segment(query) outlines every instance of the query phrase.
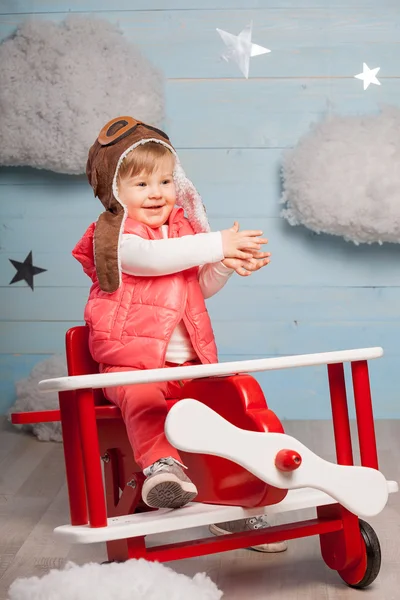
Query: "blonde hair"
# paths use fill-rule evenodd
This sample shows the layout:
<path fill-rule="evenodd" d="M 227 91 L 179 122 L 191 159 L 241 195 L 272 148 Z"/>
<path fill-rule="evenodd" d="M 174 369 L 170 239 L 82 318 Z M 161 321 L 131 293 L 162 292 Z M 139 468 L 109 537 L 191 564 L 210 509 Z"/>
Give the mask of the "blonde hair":
<path fill-rule="evenodd" d="M 157 163 L 165 157 L 170 156 L 175 162 L 175 158 L 172 152 L 164 144 L 152 141 L 141 144 L 136 147 L 124 157 L 119 168 L 117 178 L 118 180 L 131 178 L 136 176 L 143 172 L 148 175 L 153 173 L 157 167 Z"/>

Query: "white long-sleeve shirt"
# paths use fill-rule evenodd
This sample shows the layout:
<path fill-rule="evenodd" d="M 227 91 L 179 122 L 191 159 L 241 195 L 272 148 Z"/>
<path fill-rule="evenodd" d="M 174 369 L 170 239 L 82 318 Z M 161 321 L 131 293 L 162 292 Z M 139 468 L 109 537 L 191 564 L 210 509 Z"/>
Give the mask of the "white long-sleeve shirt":
<path fill-rule="evenodd" d="M 161 276 L 182 271 L 200 265 L 199 276 L 199 282 L 204 298 L 209 298 L 222 289 L 233 272 L 221 263 L 224 257 L 221 232 L 216 232 L 185 236 L 178 238 L 168 238 L 168 225 L 162 225 L 163 240 L 147 240 L 133 234 L 123 234 L 120 246 L 121 267 L 123 272 L 129 274 L 137 276 Z M 198 358 L 187 330 L 182 319 L 174 330 L 167 348 L 166 361 L 171 363 L 180 364 Z"/>

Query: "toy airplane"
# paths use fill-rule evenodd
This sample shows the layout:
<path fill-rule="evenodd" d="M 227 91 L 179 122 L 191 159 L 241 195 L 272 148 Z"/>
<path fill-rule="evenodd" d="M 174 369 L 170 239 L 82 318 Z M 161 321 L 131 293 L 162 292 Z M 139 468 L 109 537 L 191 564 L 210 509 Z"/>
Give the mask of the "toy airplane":
<path fill-rule="evenodd" d="M 58 526 L 54 532 L 70 542 L 88 543 L 106 542 L 109 561 L 143 557 L 149 560 L 167 561 L 319 534 L 323 559 L 350 586 L 361 589 L 370 585 L 378 575 L 381 559 L 379 541 L 372 527 L 358 517 L 372 517 L 384 509 L 390 493 L 399 491 L 397 483 L 389 480 L 379 471 L 367 361 L 381 357 L 383 353 L 381 347 L 266 359 L 139 371 L 100 374 L 88 348 L 88 329 L 83 325 L 69 330 L 65 339 L 69 376 L 40 382 L 40 390 L 59 392 L 60 410 L 13 414 L 13 423 L 22 423 L 61 420 L 71 517 L 71 524 Z M 134 460 L 119 409 L 106 401 L 100 389 L 106 387 L 167 380 L 190 380 L 181 390 L 181 397 L 168 402 L 170 407 L 166 422 L 166 434 L 170 442 L 179 449 L 199 492 L 195 502 L 179 510 L 148 510 L 141 501 L 141 488 L 144 478 Z M 269 408 L 259 385 L 249 372 L 306 367 L 327 365 L 338 465 L 322 459 L 293 437 L 286 435 L 278 418 Z M 264 514 L 269 515 L 314 507 L 317 518 L 249 532 L 169 544 L 146 548 L 145 536 L 165 533 Z M 343 364 L 351 363 L 361 460 L 361 466 L 354 467 Z"/>

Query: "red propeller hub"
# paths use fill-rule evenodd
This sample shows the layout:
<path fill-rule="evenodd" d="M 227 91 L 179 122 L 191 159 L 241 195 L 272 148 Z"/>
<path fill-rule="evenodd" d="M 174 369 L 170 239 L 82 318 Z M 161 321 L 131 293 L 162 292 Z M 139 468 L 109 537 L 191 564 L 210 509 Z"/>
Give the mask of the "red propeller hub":
<path fill-rule="evenodd" d="M 288 449 L 284 449 L 279 451 L 275 459 L 275 465 L 280 471 L 287 472 L 293 471 L 299 468 L 302 463 L 302 459 L 301 455 L 297 452 L 293 450 Z"/>

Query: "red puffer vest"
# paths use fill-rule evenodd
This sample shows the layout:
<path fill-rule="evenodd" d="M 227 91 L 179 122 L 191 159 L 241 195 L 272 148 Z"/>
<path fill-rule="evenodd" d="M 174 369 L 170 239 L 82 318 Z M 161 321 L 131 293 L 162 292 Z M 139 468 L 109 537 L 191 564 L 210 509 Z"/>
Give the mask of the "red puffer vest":
<path fill-rule="evenodd" d="M 121 273 L 121 284 L 114 293 L 106 293 L 100 289 L 96 274 L 93 250 L 93 239 L 95 227 L 93 222 L 71 253 L 82 265 L 85 272 L 93 282 L 85 309 L 84 318 L 90 329 L 89 342 L 91 354 L 96 362 L 107 365 L 122 366 L 140 369 L 160 368 L 164 366 L 167 347 L 173 331 L 182 318 L 189 333 L 192 344 L 202 363 L 214 363 L 218 361 L 216 345 L 210 320 L 198 280 L 198 266 L 172 275 L 152 277 L 141 277 Z M 195 234 L 184 214 L 183 208 L 174 207 L 169 219 L 169 237 L 179 237 Z M 146 239 L 162 239 L 162 233 L 127 217 L 124 232 L 138 235 Z"/>

